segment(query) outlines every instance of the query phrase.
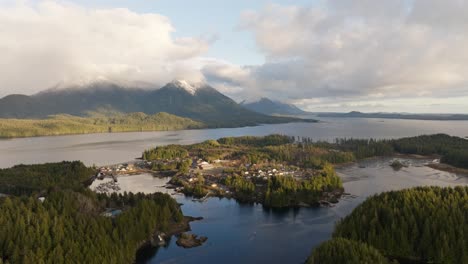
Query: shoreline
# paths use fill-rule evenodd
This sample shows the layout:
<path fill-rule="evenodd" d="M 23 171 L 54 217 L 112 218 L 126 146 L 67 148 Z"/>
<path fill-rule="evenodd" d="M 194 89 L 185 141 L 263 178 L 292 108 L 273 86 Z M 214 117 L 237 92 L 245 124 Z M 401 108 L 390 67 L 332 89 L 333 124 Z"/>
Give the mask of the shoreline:
<path fill-rule="evenodd" d="M 360 160 L 338 164 L 332 165 L 336 169 L 340 169 L 348 166 L 355 165 L 359 165 L 359 161 L 369 161 L 381 158 L 396 158 L 411 159 L 422 160 L 439 159 L 442 157 L 439 155 L 426 155 L 428 156 L 413 154 L 405 154 L 395 153 L 394 155 L 386 156 L 378 156 L 366 158 Z M 430 163 L 423 166 L 431 168 L 435 170 L 441 171 L 458 174 L 468 177 L 468 169 L 461 168 L 457 167 L 444 163 Z"/>
<path fill-rule="evenodd" d="M 181 223 L 172 223 L 167 232 L 156 231 L 151 234 L 149 238 L 141 243 L 137 248 L 135 255 L 135 261 L 140 251 L 145 250 L 150 248 L 159 247 L 166 245 L 167 241 L 173 237 L 181 234 L 185 232 L 191 231 L 190 221 L 191 222 L 203 220 L 203 217 L 198 217 L 186 216 L 185 215 Z M 162 237 L 165 245 L 159 245 L 154 241 L 158 239 L 158 235 Z"/>
<path fill-rule="evenodd" d="M 437 163 L 439 164 L 433 163 L 435 164 L 430 164 L 426 165 L 426 166 L 436 170 L 448 172 L 450 173 L 461 174 L 468 177 L 468 169 L 461 168 L 455 167 L 451 165 L 443 163 Z"/>

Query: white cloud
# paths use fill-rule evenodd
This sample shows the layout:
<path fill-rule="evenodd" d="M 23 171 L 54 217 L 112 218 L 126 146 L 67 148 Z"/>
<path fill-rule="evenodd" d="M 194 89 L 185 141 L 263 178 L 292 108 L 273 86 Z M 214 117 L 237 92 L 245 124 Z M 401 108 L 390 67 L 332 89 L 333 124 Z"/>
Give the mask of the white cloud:
<path fill-rule="evenodd" d="M 249 92 L 256 90 L 261 94 L 279 99 L 322 98 L 335 104 L 351 100 L 362 101 L 376 98 L 391 100 L 408 97 L 445 98 L 468 95 L 468 27 L 468 1 L 452 0 L 445 1 L 431 0 L 421 0 L 407 1 L 403 0 L 387 1 L 364 0 L 354 1 L 332 0 L 313 7 L 270 5 L 258 12 L 250 11 L 244 13 L 241 18 L 241 28 L 253 32 L 259 49 L 266 55 L 266 64 L 249 67 L 249 77 L 236 78 L 233 73 L 231 82 L 243 86 L 249 86 Z M 231 77 L 223 75 L 224 80 Z"/>
<path fill-rule="evenodd" d="M 219 36 L 175 38 L 171 35 L 175 30 L 167 17 L 157 14 L 143 14 L 120 8 L 108 9 L 90 9 L 62 1 L 0 0 L 0 96 L 12 93 L 32 93 L 55 86 L 89 82 L 97 80 L 109 80 L 126 84 L 151 85 L 158 86 L 173 79 L 207 80 L 217 89 L 238 100 L 265 97 L 293 102 L 312 110 L 315 103 L 319 109 L 347 109 L 353 107 L 384 109 L 407 107 L 405 103 L 412 102 L 425 111 L 434 105 L 426 102 L 443 102 L 447 107 L 446 111 L 468 112 L 468 105 L 459 104 L 459 98 L 468 98 L 468 18 L 465 14 L 468 9 L 468 1 L 456 0 L 394 0 L 390 1 L 362 0 L 330 0 L 314 6 L 286 6 L 271 4 L 258 11 L 249 11 L 242 14 L 240 28 L 252 32 L 259 50 L 266 57 L 263 65 L 236 65 L 218 58 L 208 59 L 203 57 L 211 44 Z M 424 98 L 420 100 L 409 101 L 405 98 Z"/>
<path fill-rule="evenodd" d="M 181 78 L 198 80 L 203 78 L 197 67 L 196 59 L 208 50 L 208 42 L 199 38 L 175 38 L 170 35 L 175 30 L 168 18 L 158 14 L 139 14 L 123 8 L 107 9 L 88 9 L 70 3 L 51 1 L 11 1 L 0 4 L 0 49 L 2 53 L 0 63 L 0 96 L 12 93 L 31 93 L 52 87 L 58 84 L 66 85 L 101 80 L 108 80 L 130 84 L 137 82 L 141 83 L 162 84 L 174 78 Z"/>

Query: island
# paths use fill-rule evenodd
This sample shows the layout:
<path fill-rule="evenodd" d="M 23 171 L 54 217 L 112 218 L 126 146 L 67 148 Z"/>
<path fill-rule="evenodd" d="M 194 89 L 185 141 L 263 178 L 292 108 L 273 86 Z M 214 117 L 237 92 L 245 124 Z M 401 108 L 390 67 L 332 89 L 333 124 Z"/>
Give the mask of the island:
<path fill-rule="evenodd" d="M 189 129 L 195 129 L 206 128 L 207 126 L 201 122 L 167 113 L 163 112 L 150 115 L 141 112 L 129 113 L 120 113 L 116 112 L 108 113 L 93 112 L 85 116 L 77 116 L 65 114 L 52 115 L 47 118 L 41 119 L 6 119 L 0 118 L 0 138 L 8 138 L 63 135 L 78 134 L 101 133 L 126 132 L 161 131 Z"/>
<path fill-rule="evenodd" d="M 312 144 L 296 143 L 294 137 L 279 135 L 271 135 L 263 137 L 249 137 L 223 138 L 186 146 L 178 145 L 163 146 L 148 150 L 143 153 L 143 158 L 147 165 L 157 174 L 167 175 L 172 173 L 172 178 L 169 183 L 179 192 L 203 200 L 210 196 L 232 198 L 244 203 L 260 203 L 267 207 L 329 206 L 337 202 L 343 191 L 342 182 L 335 172 L 331 162 L 352 160 L 352 154 L 345 152 L 338 152 L 316 147 Z"/>

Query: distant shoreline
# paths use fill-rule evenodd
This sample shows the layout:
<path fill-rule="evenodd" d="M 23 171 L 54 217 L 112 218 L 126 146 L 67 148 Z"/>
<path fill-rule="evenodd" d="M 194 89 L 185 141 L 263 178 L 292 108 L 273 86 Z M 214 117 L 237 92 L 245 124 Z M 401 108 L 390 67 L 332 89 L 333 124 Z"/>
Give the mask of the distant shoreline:
<path fill-rule="evenodd" d="M 391 119 L 410 120 L 433 121 L 468 121 L 468 114 L 409 114 L 387 113 L 370 113 L 352 112 L 347 113 L 316 113 L 316 117 L 339 118 L 361 118 L 384 119 Z"/>
<path fill-rule="evenodd" d="M 466 169 L 455 167 L 451 165 L 443 163 L 438 163 L 440 164 L 428 164 L 427 166 L 433 169 L 434 169 L 451 173 L 460 174 L 462 174 L 468 176 L 468 169 Z"/>

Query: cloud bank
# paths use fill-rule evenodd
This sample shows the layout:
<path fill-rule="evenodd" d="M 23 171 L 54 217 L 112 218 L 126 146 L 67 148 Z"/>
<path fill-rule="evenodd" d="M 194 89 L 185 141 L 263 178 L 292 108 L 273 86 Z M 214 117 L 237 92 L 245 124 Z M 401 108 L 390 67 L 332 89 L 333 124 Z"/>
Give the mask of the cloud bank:
<path fill-rule="evenodd" d="M 390 1 L 362 0 L 329 0 L 313 6 L 288 6 L 271 4 L 258 11 L 247 11 L 241 14 L 238 28 L 253 34 L 259 52 L 265 56 L 265 63 L 258 65 L 236 65 L 218 58 L 205 58 L 212 40 L 199 37 L 174 38 L 172 34 L 175 30 L 167 17 L 154 13 L 140 14 L 123 8 L 103 9 L 89 9 L 66 2 L 48 1 L 0 1 L 0 49 L 2 56 L 0 63 L 0 96 L 12 93 L 29 94 L 52 87 L 89 83 L 98 80 L 107 80 L 129 85 L 157 87 L 175 78 L 193 81 L 206 80 L 220 91 L 237 100 L 265 97 L 292 102 L 308 110 L 332 111 L 349 110 L 399 110 L 408 105 L 419 111 L 445 111 L 468 112 L 468 86 L 468 15 L 468 1 L 456 0 L 394 0 Z"/>
<path fill-rule="evenodd" d="M 468 17 L 465 12 L 468 8 L 468 1 L 453 0 L 441 1 L 436 0 L 392 1 L 358 0 L 360 1 L 325 0 L 322 5 L 311 7 L 270 5 L 259 11 L 249 11 L 242 14 L 241 28 L 253 32 L 259 50 L 266 56 L 266 62 L 262 65 L 243 67 L 223 63 L 218 67 L 212 66 L 206 69 L 209 79 L 238 87 L 245 87 L 245 93 L 260 93 L 277 99 L 288 98 L 293 102 L 298 102 L 307 108 L 307 98 L 310 105 L 319 104 L 360 104 L 362 100 L 385 101 L 411 97 L 430 98 L 468 96 L 468 88 Z M 239 89 L 235 89 L 236 94 L 240 94 Z M 468 112 L 468 104 L 464 109 Z"/>
<path fill-rule="evenodd" d="M 92 10 L 69 3 L 50 1 L 29 2 L 25 1 L 14 1 L 0 5 L 0 48 L 2 55 L 0 62 L 0 94 L 23 93 L 28 94 L 56 86 L 84 84 L 98 80 L 106 80 L 129 84 L 162 84 L 176 78 L 183 78 L 191 80 L 199 80 L 203 78 L 198 68 L 198 57 L 207 51 L 209 43 L 203 39 L 190 37 L 184 38 L 175 38 L 170 35 L 175 31 L 168 18 L 157 14 L 138 14 L 123 8 Z"/>

